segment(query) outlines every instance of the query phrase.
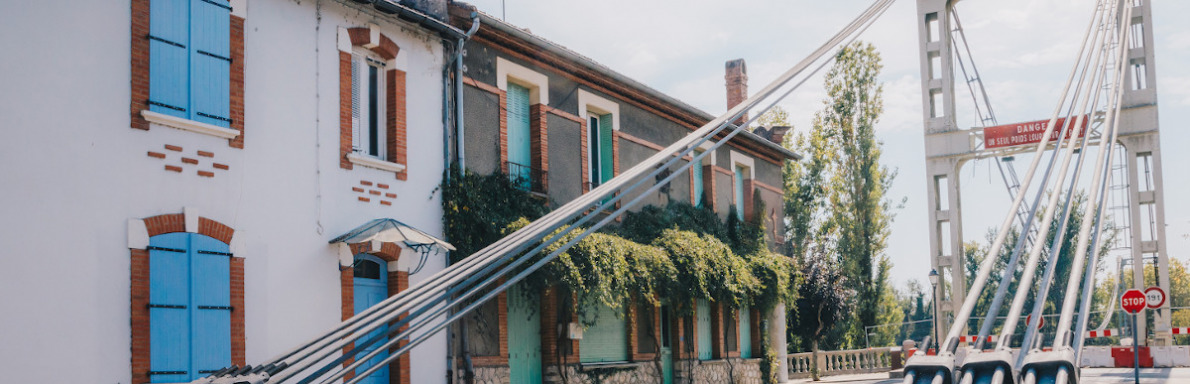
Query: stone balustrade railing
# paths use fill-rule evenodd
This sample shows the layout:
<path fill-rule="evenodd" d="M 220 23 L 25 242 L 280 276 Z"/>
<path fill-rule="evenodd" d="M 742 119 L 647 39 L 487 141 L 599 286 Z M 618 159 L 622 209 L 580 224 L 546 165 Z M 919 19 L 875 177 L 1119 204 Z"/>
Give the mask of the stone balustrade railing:
<path fill-rule="evenodd" d="M 889 347 L 834 351 L 818 351 L 818 364 L 819 376 L 824 376 L 848 374 L 884 372 L 891 370 L 892 360 L 891 354 L 894 349 L 898 350 L 901 348 Z M 814 358 L 812 352 L 788 354 L 788 365 L 791 378 L 803 378 L 811 376 L 812 362 Z"/>

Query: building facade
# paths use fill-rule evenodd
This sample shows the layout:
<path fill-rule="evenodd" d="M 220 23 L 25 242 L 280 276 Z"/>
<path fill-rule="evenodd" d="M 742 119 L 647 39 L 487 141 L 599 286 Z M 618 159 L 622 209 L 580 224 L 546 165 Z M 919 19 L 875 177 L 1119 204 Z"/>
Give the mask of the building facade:
<path fill-rule="evenodd" d="M 451 154 L 470 170 L 480 174 L 504 173 L 551 208 L 557 208 L 641 162 L 715 117 L 615 72 L 575 52 L 488 15 L 480 15 L 481 26 L 465 46 L 463 82 L 464 122 Z M 713 301 L 698 301 L 695 316 L 673 317 L 666 306 L 629 305 L 626 313 L 617 314 L 594 308 L 600 315 L 594 325 L 582 326 L 554 291 L 545 292 L 539 302 L 526 302 L 513 288 L 468 320 L 466 346 L 455 346 L 456 377 L 462 382 L 501 383 L 651 382 L 661 376 L 664 382 L 718 383 L 734 379 L 759 383 L 760 314 L 749 308 L 733 311 Z M 782 164 L 798 157 L 780 145 L 787 127 L 745 131 L 645 199 L 643 205 L 663 207 L 673 203 L 688 203 L 713 210 L 723 220 L 733 211 L 747 222 L 761 215 L 769 232 L 765 235 L 772 249 L 780 248 L 784 231 Z M 729 107 L 746 99 L 747 74 L 742 60 L 727 63 L 726 77 Z M 461 29 L 471 28 L 466 7 L 452 7 L 453 22 Z M 777 348 L 784 351 L 783 335 Z"/>
<path fill-rule="evenodd" d="M 463 33 L 445 23 L 446 1 L 420 1 L 408 6 L 386 4 L 384 9 L 348 1 L 222 0 L 127 0 L 64 5 L 41 2 L 5 3 L 0 8 L 3 85 L 0 89 L 0 126 L 9 138 L 0 142 L 0 216 L 5 218 L 0 265 L 0 361 L 12 382 L 95 382 L 112 383 L 187 382 L 224 366 L 259 363 L 335 327 L 340 321 L 444 268 L 446 254 L 399 243 L 328 243 L 334 238 L 375 219 L 394 219 L 434 235 L 441 235 L 441 207 L 436 189 L 444 168 L 444 74 L 452 51 L 443 45 L 461 38 Z M 436 336 L 369 382 L 426 383 L 446 381 L 446 336 Z"/>

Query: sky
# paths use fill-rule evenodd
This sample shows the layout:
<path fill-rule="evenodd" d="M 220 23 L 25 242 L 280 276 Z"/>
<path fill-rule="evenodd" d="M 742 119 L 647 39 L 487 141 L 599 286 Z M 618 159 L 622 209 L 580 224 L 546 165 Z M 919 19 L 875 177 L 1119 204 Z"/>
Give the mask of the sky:
<path fill-rule="evenodd" d="M 694 0 L 603 0 L 596 2 L 568 0 L 469 0 L 482 11 L 580 53 L 608 67 L 714 115 L 725 113 L 724 62 L 739 58 L 746 59 L 751 90 L 758 90 L 809 54 L 872 3 L 866 0 L 807 1 L 803 0 L 746 0 L 724 1 Z M 1089 0 L 963 0 L 955 6 L 1000 123 L 1049 119 L 1076 55 L 1095 2 Z M 927 223 L 925 163 L 915 1 L 900 0 L 860 38 L 878 49 L 885 64 L 880 76 L 886 108 L 877 125 L 877 138 L 883 142 L 883 163 L 899 172 L 887 196 L 907 202 L 897 210 L 887 251 L 893 264 L 891 276 L 899 288 L 911 279 L 924 283 L 930 270 Z M 1154 1 L 1154 32 L 1168 246 L 1169 255 L 1186 261 L 1190 247 L 1190 199 L 1178 198 L 1190 188 L 1190 171 L 1179 166 L 1190 162 L 1190 152 L 1179 147 L 1190 143 L 1190 132 L 1180 122 L 1190 114 L 1190 32 L 1183 15 L 1190 14 L 1190 1 Z M 984 241 L 986 234 L 1003 220 L 1012 202 L 992 161 L 982 160 L 966 163 L 960 177 L 964 240 Z M 826 94 L 819 74 L 780 104 L 789 112 L 795 131 L 804 132 Z M 957 121 L 963 129 L 977 125 L 969 95 L 960 82 L 956 85 Z M 1018 172 L 1025 172 L 1031 155 L 1017 156 Z"/>

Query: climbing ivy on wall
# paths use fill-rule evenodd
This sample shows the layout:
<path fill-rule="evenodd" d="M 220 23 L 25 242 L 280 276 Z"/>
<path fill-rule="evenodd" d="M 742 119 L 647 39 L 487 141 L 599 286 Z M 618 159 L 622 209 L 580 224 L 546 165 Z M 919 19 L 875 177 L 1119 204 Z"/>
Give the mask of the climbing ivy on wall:
<path fill-rule="evenodd" d="M 548 209 L 543 201 L 539 200 L 510 181 L 509 176 L 499 173 L 488 175 L 476 175 L 469 170 L 462 172 L 457 167 L 453 167 L 444 174 L 444 180 L 440 187 L 442 194 L 443 217 L 444 231 L 447 238 L 457 249 L 451 253 L 451 263 L 455 263 L 503 237 L 502 230 L 510 223 L 520 218 L 535 219 L 547 213 Z"/>

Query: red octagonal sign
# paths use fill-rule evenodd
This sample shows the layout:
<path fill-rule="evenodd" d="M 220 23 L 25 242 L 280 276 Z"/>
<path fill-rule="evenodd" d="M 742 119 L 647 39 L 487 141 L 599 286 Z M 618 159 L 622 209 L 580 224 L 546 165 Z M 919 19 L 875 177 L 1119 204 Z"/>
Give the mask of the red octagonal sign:
<path fill-rule="evenodd" d="M 1126 312 L 1134 314 L 1139 312 L 1145 308 L 1147 304 L 1146 295 L 1141 291 L 1137 289 L 1130 289 L 1123 294 L 1121 298 L 1121 306 Z"/>

